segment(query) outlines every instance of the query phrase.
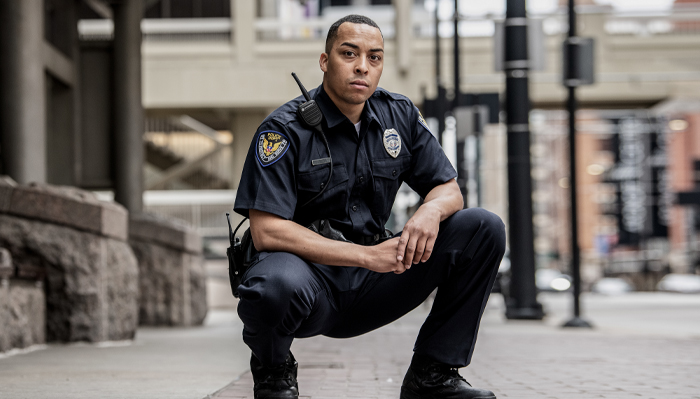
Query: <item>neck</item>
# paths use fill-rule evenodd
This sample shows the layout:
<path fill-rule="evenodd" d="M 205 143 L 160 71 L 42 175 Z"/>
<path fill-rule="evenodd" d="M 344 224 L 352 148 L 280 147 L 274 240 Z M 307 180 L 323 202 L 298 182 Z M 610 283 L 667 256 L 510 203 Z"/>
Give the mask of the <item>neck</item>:
<path fill-rule="evenodd" d="M 350 104 L 342 101 L 334 95 L 335 94 L 328 90 L 324 81 L 324 90 L 342 114 L 343 114 L 354 124 L 358 123 L 361 119 L 361 115 L 364 108 L 365 103 L 355 104 Z"/>

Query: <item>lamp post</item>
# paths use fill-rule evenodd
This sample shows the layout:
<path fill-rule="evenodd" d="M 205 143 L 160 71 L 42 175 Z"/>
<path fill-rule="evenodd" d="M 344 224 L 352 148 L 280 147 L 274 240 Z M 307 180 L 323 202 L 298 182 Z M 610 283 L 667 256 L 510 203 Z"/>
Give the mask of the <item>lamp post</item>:
<path fill-rule="evenodd" d="M 506 76 L 506 106 L 508 137 L 507 143 L 508 163 L 509 235 L 510 247 L 511 273 L 510 294 L 506 301 L 506 318 L 511 319 L 526 319 L 541 320 L 544 316 L 542 305 L 537 302 L 537 293 L 535 281 L 533 214 L 532 209 L 532 183 L 531 176 L 529 114 L 530 107 L 528 74 L 529 68 L 527 38 L 527 22 L 525 0 L 507 0 L 506 18 L 504 23 L 505 37 L 504 69 Z"/>
<path fill-rule="evenodd" d="M 573 318 L 565 323 L 563 327 L 577 327 L 592 328 L 591 324 L 580 317 L 580 301 L 581 287 L 580 264 L 580 250 L 578 242 L 577 199 L 576 156 L 576 112 L 577 106 L 576 87 L 581 84 L 581 78 L 580 42 L 576 34 L 576 16 L 574 0 L 568 0 L 569 16 L 569 28 L 566 46 L 566 74 L 564 82 L 568 89 L 567 109 L 569 114 L 569 152 L 570 180 L 569 178 L 571 209 L 571 243 L 573 286 Z"/>

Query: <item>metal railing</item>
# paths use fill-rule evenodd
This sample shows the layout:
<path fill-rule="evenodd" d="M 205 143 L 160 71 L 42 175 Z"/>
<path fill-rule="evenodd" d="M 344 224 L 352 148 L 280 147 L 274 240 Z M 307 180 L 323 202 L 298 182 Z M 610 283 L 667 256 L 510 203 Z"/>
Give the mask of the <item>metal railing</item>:
<path fill-rule="evenodd" d="M 182 18 L 178 19 L 145 19 L 140 22 L 144 41 L 180 42 L 182 41 L 231 42 L 233 21 L 229 18 Z M 86 41 L 95 40 L 109 40 L 113 38 L 114 25 L 112 20 L 106 19 L 92 19 L 88 20 L 79 20 L 78 25 L 79 38 Z"/>
<path fill-rule="evenodd" d="M 228 229 L 225 215 L 226 211 L 231 214 L 236 194 L 236 190 L 177 190 L 169 191 L 145 191 L 144 196 L 144 209 L 149 212 L 179 219 L 195 229 L 204 237 L 226 237 Z M 240 216 L 233 214 L 233 221 L 240 220 Z"/>
<path fill-rule="evenodd" d="M 665 12 L 649 13 L 626 13 L 612 14 L 608 15 L 605 24 L 605 29 L 608 34 L 613 35 L 646 36 L 671 35 L 695 35 L 700 34 L 700 7 L 694 6 L 683 7 L 677 6 Z"/>
<path fill-rule="evenodd" d="M 147 172 L 145 186 L 147 190 L 169 189 L 228 189 L 233 178 L 232 163 L 232 153 L 230 147 L 231 138 L 230 134 L 220 133 L 186 115 L 177 116 L 161 118 L 147 118 L 145 122 L 145 132 L 144 139 L 146 143 L 147 158 L 152 166 Z"/>
<path fill-rule="evenodd" d="M 331 24 L 340 17 L 352 12 L 365 14 L 376 21 L 387 40 L 395 37 L 394 21 L 396 12 L 393 6 L 372 6 L 368 7 L 328 7 L 323 15 L 298 18 L 290 16 L 281 16 L 273 18 L 259 18 L 254 22 L 255 36 L 259 42 L 322 40 Z M 673 7 L 667 10 L 650 13 L 621 13 L 605 7 L 580 7 L 580 13 L 585 16 L 597 14 L 605 19 L 604 25 L 607 35 L 653 36 L 658 35 L 700 35 L 700 6 Z M 146 42 L 184 42 L 193 41 L 216 42 L 231 42 L 234 30 L 235 19 L 223 18 L 195 18 L 189 19 L 144 19 L 140 25 Z M 503 15 L 488 14 L 476 16 L 462 15 L 459 27 L 460 37 L 489 37 L 494 34 L 496 22 L 503 21 Z M 108 18 L 78 21 L 78 29 L 81 40 L 98 40 L 111 39 L 113 32 L 113 23 Z M 411 15 L 413 35 L 418 38 L 428 38 L 434 36 L 435 24 L 433 13 L 421 7 L 413 7 Z M 563 10 L 547 14 L 530 14 L 531 19 L 542 19 L 545 35 L 558 35 L 567 31 L 566 14 Z M 451 37 L 453 33 L 453 23 L 451 19 L 440 20 L 438 29 L 442 37 Z"/>

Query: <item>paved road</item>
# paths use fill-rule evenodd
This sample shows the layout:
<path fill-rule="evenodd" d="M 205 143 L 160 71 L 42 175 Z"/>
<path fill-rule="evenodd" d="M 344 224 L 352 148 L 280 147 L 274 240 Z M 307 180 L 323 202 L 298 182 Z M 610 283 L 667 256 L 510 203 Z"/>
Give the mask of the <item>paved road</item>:
<path fill-rule="evenodd" d="M 598 326 L 593 330 L 571 330 L 558 327 L 568 318 L 569 299 L 563 295 L 541 295 L 549 314 L 546 322 L 504 321 L 501 296 L 492 297 L 483 321 L 474 362 L 461 372 L 473 385 L 492 389 L 499 398 L 552 398 L 563 399 L 616 398 L 700 398 L 700 296 L 657 294 L 635 294 L 621 297 L 587 296 L 584 305 L 590 320 Z M 292 349 L 300 365 L 299 375 L 300 393 L 304 398 L 398 398 L 401 381 L 410 360 L 412 344 L 419 326 L 427 315 L 427 307 L 422 307 L 389 326 L 358 338 L 336 340 L 320 337 L 295 341 Z M 252 398 L 252 378 L 248 372 L 213 396 L 217 398 Z"/>

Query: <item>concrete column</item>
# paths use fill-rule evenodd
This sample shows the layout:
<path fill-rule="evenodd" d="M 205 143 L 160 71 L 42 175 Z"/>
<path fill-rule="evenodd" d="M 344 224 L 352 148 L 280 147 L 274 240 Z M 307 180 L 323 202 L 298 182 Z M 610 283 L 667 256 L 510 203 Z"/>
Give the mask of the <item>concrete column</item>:
<path fill-rule="evenodd" d="M 44 22 L 44 2 L 40 0 L 1 0 L 0 5 L 0 159 L 3 174 L 9 175 L 19 183 L 46 182 L 46 108 L 45 77 L 42 58 Z"/>
<path fill-rule="evenodd" d="M 257 17 L 256 12 L 256 2 L 252 1 L 248 1 L 232 0 L 231 6 L 233 17 L 233 32 L 234 36 L 233 40 L 235 47 L 235 52 L 239 62 L 247 62 L 252 61 L 255 41 L 255 32 L 254 23 Z"/>
<path fill-rule="evenodd" d="M 402 77 L 405 77 L 410 68 L 411 58 L 412 28 L 411 12 L 413 0 L 393 0 L 395 11 L 395 39 L 397 63 L 396 63 L 398 70 Z"/>
<path fill-rule="evenodd" d="M 114 118 L 115 138 L 114 142 L 115 170 L 115 200 L 126 207 L 131 212 L 140 212 L 142 208 L 143 180 L 144 146 L 143 142 L 144 124 L 141 90 L 141 33 L 140 24 L 143 13 L 142 0 L 124 0 L 113 4 L 114 14 Z"/>

